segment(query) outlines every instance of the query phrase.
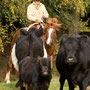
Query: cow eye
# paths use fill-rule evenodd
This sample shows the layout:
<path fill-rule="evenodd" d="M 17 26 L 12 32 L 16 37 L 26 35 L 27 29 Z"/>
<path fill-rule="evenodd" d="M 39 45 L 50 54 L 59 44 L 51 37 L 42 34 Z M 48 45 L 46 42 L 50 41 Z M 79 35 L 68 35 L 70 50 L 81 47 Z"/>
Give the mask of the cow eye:
<path fill-rule="evenodd" d="M 74 48 L 77 49 L 77 47 Z"/>
<path fill-rule="evenodd" d="M 67 48 L 63 47 L 64 50 L 67 50 L 65 49 Z"/>
<path fill-rule="evenodd" d="M 76 46 L 75 49 L 78 49 L 78 46 Z"/>
<path fill-rule="evenodd" d="M 74 48 L 77 50 L 78 50 L 78 47 Z"/>
<path fill-rule="evenodd" d="M 63 50 L 67 50 L 66 46 L 62 47 L 65 49 Z"/>

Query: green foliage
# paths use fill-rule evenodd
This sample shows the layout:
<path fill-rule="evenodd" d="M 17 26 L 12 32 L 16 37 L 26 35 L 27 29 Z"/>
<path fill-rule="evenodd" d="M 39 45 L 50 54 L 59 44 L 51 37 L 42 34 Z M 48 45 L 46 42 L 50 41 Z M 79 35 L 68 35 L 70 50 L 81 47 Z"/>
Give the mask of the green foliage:
<path fill-rule="evenodd" d="M 50 16 L 58 18 L 61 23 L 63 23 L 63 27 L 61 27 L 65 30 L 68 30 L 71 34 L 75 33 L 74 34 L 81 30 L 84 30 L 82 31 L 86 30 L 87 24 L 88 26 L 88 21 L 89 19 L 90 21 L 90 18 L 88 18 L 88 20 L 87 21 L 83 22 L 81 18 L 81 17 L 84 18 L 86 13 L 86 17 L 89 12 L 90 14 L 90 1 L 88 0 L 42 0 L 43 4 L 44 2 L 47 7 L 48 12 L 49 10 Z M 90 32 L 90 28 L 87 28 L 89 30 Z"/>
<path fill-rule="evenodd" d="M 26 14 L 28 3 L 30 4 L 31 2 L 31 0 L 26 0 L 28 1 L 22 0 L 3 0 L 1 1 L 0 2 L 0 35 L 2 39 L 3 41 L 4 39 L 5 44 L 7 42 L 8 44 L 11 40 L 11 39 L 16 31 L 17 30 L 22 27 L 27 26 L 29 22 L 27 19 Z"/>
<path fill-rule="evenodd" d="M 23 0 L 1 0 L 0 3 L 0 36 L 3 41 L 3 44 L 6 45 L 6 44 L 11 42 L 13 36 L 16 31 L 17 30 L 21 28 L 22 27 L 28 26 L 29 22 L 27 19 L 26 14 L 27 10 L 27 6 L 31 3 L 31 0 L 25 0 L 27 1 Z"/>
<path fill-rule="evenodd" d="M 3 42 L 2 44 L 2 39 L 0 37 L 0 52 L 4 53 L 2 52 L 4 52 Z"/>
<path fill-rule="evenodd" d="M 86 30 L 90 31 L 90 27 L 89 25 L 90 21 L 90 17 L 88 16 L 87 16 L 90 12 L 90 0 L 41 0 L 41 1 L 46 7 L 50 15 L 50 17 L 56 17 L 59 21 L 59 22 L 63 24 L 62 27 L 63 30 L 68 30 L 71 34 L 74 33 L 78 33 L 76 32 L 82 30 Z M 0 0 L 0 38 L 1 38 L 3 42 L 2 42 L 4 45 L 11 42 L 13 36 L 16 31 L 17 30 L 21 28 L 21 27 L 25 27 L 29 25 L 29 20 L 27 20 L 27 14 L 26 16 L 27 11 L 27 7 L 31 2 L 33 0 Z M 83 18 L 88 18 L 84 21 L 83 22 Z M 88 25 L 89 27 L 87 27 Z"/>

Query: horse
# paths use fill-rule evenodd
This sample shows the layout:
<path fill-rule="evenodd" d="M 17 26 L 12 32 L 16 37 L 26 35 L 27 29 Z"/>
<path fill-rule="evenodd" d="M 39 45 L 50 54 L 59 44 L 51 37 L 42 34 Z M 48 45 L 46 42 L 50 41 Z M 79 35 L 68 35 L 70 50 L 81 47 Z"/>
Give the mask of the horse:
<path fill-rule="evenodd" d="M 32 24 L 28 27 L 22 28 L 28 31 L 30 28 L 34 27 L 39 28 L 41 24 L 44 29 L 43 36 L 40 38 L 42 39 L 44 44 L 45 44 L 46 52 L 47 50 L 48 55 L 50 55 L 51 59 L 51 69 L 53 69 L 53 56 L 55 49 L 55 41 L 57 37 L 56 32 L 56 30 L 63 24 L 59 24 L 57 19 L 55 18 L 48 18 L 46 22 L 46 24 L 36 23 Z M 13 68 L 13 70 L 15 73 L 16 71 L 13 66 L 11 56 L 10 56 L 7 67 L 6 75 L 5 80 L 7 84 L 10 83 L 10 73 Z M 12 40 L 11 45 L 11 50 L 9 51 L 12 51 L 13 46 L 15 43 L 18 37 L 20 37 L 20 31 L 22 29 L 20 29 L 18 30 L 17 30 Z"/>
<path fill-rule="evenodd" d="M 45 40 L 44 41 L 46 50 L 48 54 L 51 58 L 51 70 L 53 70 L 53 58 L 55 57 L 53 57 L 56 50 L 55 51 L 55 46 L 56 42 L 55 42 L 57 37 L 56 30 L 58 30 L 58 28 L 60 28 L 62 24 L 59 24 L 57 19 L 55 18 L 49 18 L 47 21 L 47 23 L 45 27 L 44 34 Z"/>
<path fill-rule="evenodd" d="M 20 36 L 20 30 L 23 29 L 27 31 L 31 28 L 34 27 L 38 29 L 39 28 L 41 24 L 39 23 L 36 23 L 29 25 L 29 27 L 25 27 L 21 28 L 18 30 L 16 32 L 13 37 L 11 44 L 10 54 L 12 52 L 12 49 L 16 41 Z M 11 69 L 15 75 L 16 73 L 17 75 L 17 72 L 12 63 L 12 60 L 11 55 L 10 55 L 9 60 L 7 64 L 7 68 L 6 73 L 5 80 L 7 84 L 10 83 L 10 75 Z"/>

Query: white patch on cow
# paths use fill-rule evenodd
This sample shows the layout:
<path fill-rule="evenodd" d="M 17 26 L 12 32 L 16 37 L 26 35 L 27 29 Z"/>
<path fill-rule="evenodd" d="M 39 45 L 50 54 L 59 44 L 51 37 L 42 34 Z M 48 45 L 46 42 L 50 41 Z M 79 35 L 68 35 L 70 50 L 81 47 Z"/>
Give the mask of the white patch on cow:
<path fill-rule="evenodd" d="M 43 43 L 44 54 L 43 58 L 47 58 L 48 55 L 44 45 Z"/>
<path fill-rule="evenodd" d="M 51 41 L 51 34 L 53 30 L 53 28 L 50 28 L 49 32 L 48 30 L 49 35 L 47 40 L 47 44 L 50 45 Z"/>
<path fill-rule="evenodd" d="M 10 70 L 6 75 L 5 80 L 7 85 L 8 84 L 10 83 Z"/>
<path fill-rule="evenodd" d="M 73 58 L 70 58 L 67 60 L 72 61 L 73 61 Z"/>
<path fill-rule="evenodd" d="M 11 55 L 12 61 L 13 64 L 15 69 L 18 71 L 19 71 L 18 64 L 18 60 L 16 56 L 15 49 L 16 44 L 15 43 L 12 49 Z"/>

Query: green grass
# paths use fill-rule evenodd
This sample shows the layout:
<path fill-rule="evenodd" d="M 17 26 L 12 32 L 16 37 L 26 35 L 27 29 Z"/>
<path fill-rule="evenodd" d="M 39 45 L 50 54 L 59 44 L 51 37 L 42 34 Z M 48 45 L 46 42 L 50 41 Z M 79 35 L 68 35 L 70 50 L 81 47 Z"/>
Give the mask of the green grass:
<path fill-rule="evenodd" d="M 19 90 L 19 88 L 15 88 L 15 85 L 18 80 L 18 78 L 16 76 L 12 75 L 11 76 L 11 83 L 10 84 L 6 84 L 4 81 L 4 76 L 2 75 L 3 78 L 1 79 L 0 80 L 1 81 L 0 86 L 0 90 Z M 49 88 L 49 90 L 59 90 L 60 86 L 59 81 L 59 75 L 55 67 L 55 63 L 54 65 L 54 68 L 52 74 L 52 78 Z M 68 90 L 68 86 L 67 82 L 65 82 L 64 89 L 64 90 Z M 5 66 L 2 71 L 3 74 L 5 74 Z M 1 66 L 0 68 L 2 68 Z M 76 90 L 78 90 L 77 88 Z M 3 72 L 3 70 L 4 70 L 4 71 Z"/>
<path fill-rule="evenodd" d="M 19 90 L 19 88 L 15 88 L 16 81 L 13 81 L 9 84 L 3 83 L 5 82 L 0 83 L 0 90 Z"/>
<path fill-rule="evenodd" d="M 0 90 L 21 90 L 19 88 L 15 88 L 15 85 L 18 79 L 16 78 L 18 77 L 12 76 L 12 79 L 10 84 L 6 84 L 6 83 L 2 81 L 0 84 Z M 59 90 L 60 84 L 59 83 L 59 79 L 58 75 L 53 74 L 52 79 L 50 85 L 49 90 Z M 66 80 L 64 87 L 64 90 L 68 90 L 68 85 Z M 77 90 L 79 89 L 74 89 Z M 55 72 L 54 71 L 54 73 L 55 73 Z M 56 72 L 56 74 L 57 74 L 57 73 Z"/>
<path fill-rule="evenodd" d="M 21 90 L 19 88 L 15 88 L 15 85 L 18 80 L 18 78 L 16 76 L 12 75 L 11 76 L 11 83 L 10 84 L 6 84 L 4 81 L 6 69 L 7 62 L 6 64 L 5 58 L 2 58 L 2 60 L 0 59 L 1 60 L 0 63 L 2 63 L 0 66 L 0 90 Z M 52 74 L 52 78 L 49 88 L 49 90 L 59 90 L 60 86 L 59 81 L 59 75 L 56 69 L 55 65 L 54 63 L 54 68 Z M 64 90 L 68 90 L 68 85 L 66 80 L 64 87 Z M 79 90 L 77 87 L 75 90 Z M 88 89 L 89 90 L 90 90 L 90 88 Z"/>

